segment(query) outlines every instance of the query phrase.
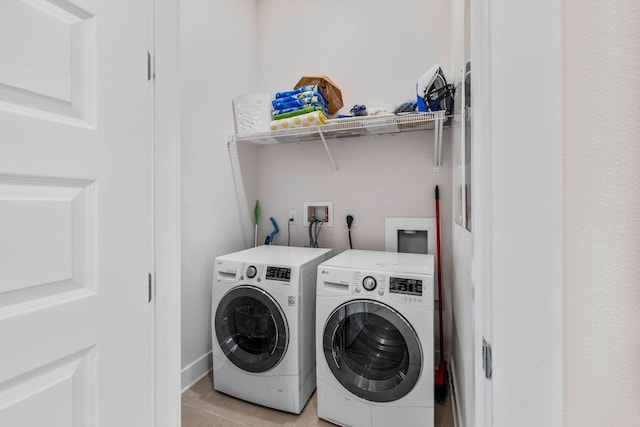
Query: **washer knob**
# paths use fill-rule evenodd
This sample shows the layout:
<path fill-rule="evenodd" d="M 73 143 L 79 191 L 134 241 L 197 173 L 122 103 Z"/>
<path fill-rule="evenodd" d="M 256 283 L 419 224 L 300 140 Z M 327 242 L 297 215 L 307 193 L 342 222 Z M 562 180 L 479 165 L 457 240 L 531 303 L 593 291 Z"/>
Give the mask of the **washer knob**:
<path fill-rule="evenodd" d="M 246 274 L 248 278 L 253 278 L 256 276 L 257 272 L 257 270 L 255 266 L 249 266 L 246 271 Z"/>
<path fill-rule="evenodd" d="M 368 276 L 364 278 L 362 283 L 364 288 L 368 291 L 372 291 L 376 288 L 377 284 L 376 280 L 373 276 Z"/>

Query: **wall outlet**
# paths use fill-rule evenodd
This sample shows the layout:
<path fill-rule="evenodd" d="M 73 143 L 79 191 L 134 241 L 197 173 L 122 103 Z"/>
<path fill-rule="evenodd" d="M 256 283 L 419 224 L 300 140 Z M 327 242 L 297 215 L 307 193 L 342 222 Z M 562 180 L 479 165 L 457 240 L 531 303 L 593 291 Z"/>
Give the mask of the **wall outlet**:
<path fill-rule="evenodd" d="M 323 222 L 323 227 L 333 227 L 333 202 L 303 202 L 303 225 L 308 226 L 311 218 L 314 218 Z"/>
<path fill-rule="evenodd" d="M 344 227 L 348 227 L 346 219 L 349 214 L 353 217 L 353 221 L 351 226 L 352 228 L 358 226 L 358 213 L 354 211 L 344 211 L 342 216 L 341 219 L 342 224 Z"/>
<path fill-rule="evenodd" d="M 289 220 L 293 219 L 294 220 L 289 223 L 293 225 L 297 224 L 297 211 L 295 210 L 289 210 L 288 219 Z"/>

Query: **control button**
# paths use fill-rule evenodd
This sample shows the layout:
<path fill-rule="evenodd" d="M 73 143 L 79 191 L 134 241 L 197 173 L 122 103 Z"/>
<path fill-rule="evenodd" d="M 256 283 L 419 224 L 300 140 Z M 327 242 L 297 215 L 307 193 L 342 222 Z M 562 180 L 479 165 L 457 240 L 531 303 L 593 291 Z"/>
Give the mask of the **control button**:
<path fill-rule="evenodd" d="M 384 295 L 384 291 L 383 290 L 379 290 L 378 293 L 379 296 L 383 296 Z"/>
<path fill-rule="evenodd" d="M 257 270 L 255 266 L 249 266 L 246 271 L 246 274 L 248 278 L 253 278 L 256 276 L 257 272 Z"/>
<path fill-rule="evenodd" d="M 360 293 L 361 292 L 361 288 L 357 287 L 356 286 L 355 291 L 356 293 Z"/>
<path fill-rule="evenodd" d="M 364 288 L 368 291 L 372 291 L 376 288 L 377 284 L 376 280 L 373 276 L 368 276 L 364 278 L 362 283 Z"/>

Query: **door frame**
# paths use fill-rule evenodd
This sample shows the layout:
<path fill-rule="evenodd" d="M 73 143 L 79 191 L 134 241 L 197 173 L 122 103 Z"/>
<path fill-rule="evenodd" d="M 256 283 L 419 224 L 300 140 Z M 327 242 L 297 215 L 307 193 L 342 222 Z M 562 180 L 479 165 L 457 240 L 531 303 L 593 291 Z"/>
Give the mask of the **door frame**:
<path fill-rule="evenodd" d="M 562 95 L 562 7 L 557 1 L 530 2 L 516 8 L 508 0 L 482 0 L 472 3 L 471 23 L 474 119 L 472 168 L 473 186 L 473 257 L 475 354 L 475 427 L 517 425 L 525 419 L 529 425 L 561 425 L 563 411 L 563 292 Z M 483 335 L 493 347 L 493 376 L 486 380 L 482 366 L 482 339 Z M 543 105 L 532 102 L 540 93 Z"/>
<path fill-rule="evenodd" d="M 490 69 L 491 65 L 490 0 L 471 1 L 470 30 L 471 45 L 470 45 L 472 89 L 473 95 L 471 100 L 473 115 L 471 132 L 473 141 L 471 166 L 472 182 L 472 222 L 473 226 L 472 241 L 472 280 L 474 292 L 473 307 L 474 349 L 474 394 L 473 407 L 474 420 L 466 420 L 470 427 L 489 427 L 493 425 L 493 393 L 492 382 L 486 379 L 483 367 L 483 338 L 492 343 L 492 261 L 491 236 L 493 231 L 491 220 L 492 162 L 491 131 L 491 99 L 492 91 Z"/>
<path fill-rule="evenodd" d="M 179 84 L 180 0 L 153 0 L 153 48 L 152 56 L 154 80 L 153 122 L 154 140 L 153 166 L 154 258 L 153 285 L 154 318 L 151 322 L 153 338 L 152 386 L 153 392 L 152 409 L 155 427 L 179 427 L 181 423 L 181 322 L 180 297 L 181 293 L 180 274 L 181 265 L 180 202 L 180 99 Z"/>

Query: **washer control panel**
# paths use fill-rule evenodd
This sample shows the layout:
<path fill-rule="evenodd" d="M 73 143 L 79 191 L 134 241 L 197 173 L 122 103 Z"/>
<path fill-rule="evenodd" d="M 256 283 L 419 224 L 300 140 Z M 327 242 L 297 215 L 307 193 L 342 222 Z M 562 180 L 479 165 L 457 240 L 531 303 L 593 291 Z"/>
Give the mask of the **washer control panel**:
<path fill-rule="evenodd" d="M 266 280 L 271 280 L 283 282 L 290 282 L 291 278 L 291 268 L 285 267 L 267 266 L 266 273 Z"/>
<path fill-rule="evenodd" d="M 362 281 L 362 285 L 366 291 L 373 291 L 376 287 L 377 286 L 377 282 L 375 278 L 371 276 L 366 276 Z"/>
<path fill-rule="evenodd" d="M 277 282 L 284 285 L 288 285 L 295 279 L 293 271 L 291 267 L 278 266 L 259 264 L 242 264 L 240 280 L 249 280 L 249 282 L 263 282 L 264 280 L 273 282 Z"/>
<path fill-rule="evenodd" d="M 292 266 L 274 265 L 250 262 L 241 262 L 226 260 L 217 260 L 214 273 L 216 283 L 234 283 L 240 281 L 255 285 L 268 283 L 288 286 L 297 283 L 299 275 L 299 268 Z"/>
<path fill-rule="evenodd" d="M 257 269 L 255 266 L 251 265 L 252 266 L 247 267 L 246 272 L 246 276 L 249 278 L 253 278 L 255 277 L 257 273 Z"/>

